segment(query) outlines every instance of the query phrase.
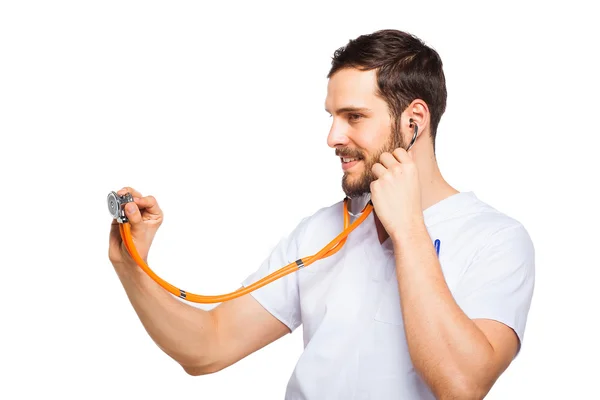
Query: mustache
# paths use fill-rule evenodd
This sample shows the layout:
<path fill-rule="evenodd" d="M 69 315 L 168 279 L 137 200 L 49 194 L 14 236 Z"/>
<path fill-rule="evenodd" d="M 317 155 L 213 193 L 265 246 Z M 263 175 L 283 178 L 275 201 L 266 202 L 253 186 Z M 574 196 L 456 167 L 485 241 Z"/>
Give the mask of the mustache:
<path fill-rule="evenodd" d="M 335 150 L 335 155 L 339 157 L 363 159 L 364 158 L 361 152 L 357 150 L 353 149 L 345 148 L 339 148 Z"/>

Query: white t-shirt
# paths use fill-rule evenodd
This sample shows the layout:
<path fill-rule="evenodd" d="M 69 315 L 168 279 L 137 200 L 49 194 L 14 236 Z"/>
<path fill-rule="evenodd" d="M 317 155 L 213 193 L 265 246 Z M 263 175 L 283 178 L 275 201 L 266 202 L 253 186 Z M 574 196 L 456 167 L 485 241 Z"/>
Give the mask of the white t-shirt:
<path fill-rule="evenodd" d="M 409 354 L 404 331 L 392 245 L 389 239 L 380 245 L 372 214 L 348 236 L 346 244 L 339 252 L 256 290 L 252 294 L 265 309 L 293 330 L 303 325 L 304 349 L 287 386 L 286 400 L 433 399 L 432 393 L 414 369 Z M 457 303 L 469 318 L 485 318 L 500 321 L 513 329 L 522 343 L 534 286 L 534 248 L 528 233 L 520 223 L 479 200 L 472 192 L 463 192 L 451 196 L 424 210 L 424 220 L 433 244 L 439 241 L 439 258 L 445 279 Z M 279 243 L 257 271 L 242 283 L 246 286 L 298 259 L 315 254 L 343 230 L 343 202 L 341 201 L 302 220 L 293 232 Z M 363 197 L 350 201 L 351 223 L 359 215 L 369 197 Z"/>

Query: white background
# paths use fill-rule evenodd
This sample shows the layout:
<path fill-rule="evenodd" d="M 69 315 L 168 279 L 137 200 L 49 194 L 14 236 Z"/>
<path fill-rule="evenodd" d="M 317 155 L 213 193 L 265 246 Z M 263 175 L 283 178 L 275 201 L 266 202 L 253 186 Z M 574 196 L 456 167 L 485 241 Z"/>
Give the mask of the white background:
<path fill-rule="evenodd" d="M 439 51 L 444 62 L 449 95 L 447 111 L 439 128 L 437 147 L 439 165 L 446 179 L 460 190 L 472 190 L 483 200 L 524 223 L 536 247 L 537 279 L 523 351 L 490 392 L 489 399 L 591 398 L 596 395 L 600 330 L 598 322 L 599 289 L 597 185 L 599 61 L 597 20 L 587 2 L 570 1 L 555 5 L 504 1 L 486 5 L 460 2 L 329 2 L 319 5 L 247 2 L 201 5 L 197 2 L 115 1 L 7 1 L 0 4 L 0 171 L 2 178 L 0 360 L 0 398 L 125 398 L 282 399 L 289 376 L 302 350 L 301 329 L 214 376 L 190 377 L 152 342 L 134 312 L 107 257 L 110 219 L 105 200 L 108 192 L 129 185 L 157 198 L 166 215 L 150 254 L 150 266 L 166 280 L 193 293 L 216 294 L 234 290 L 259 264 L 281 237 L 288 234 L 303 217 L 342 199 L 340 162 L 326 143 L 330 120 L 324 110 L 327 73 L 333 51 L 354 37 L 386 27 L 411 31 Z"/>

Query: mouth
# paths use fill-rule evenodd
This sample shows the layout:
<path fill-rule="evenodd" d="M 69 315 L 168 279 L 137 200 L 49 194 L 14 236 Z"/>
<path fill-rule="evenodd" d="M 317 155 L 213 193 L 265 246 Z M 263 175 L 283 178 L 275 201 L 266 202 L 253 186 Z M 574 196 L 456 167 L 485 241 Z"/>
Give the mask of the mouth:
<path fill-rule="evenodd" d="M 345 171 L 353 167 L 361 161 L 361 159 L 357 158 L 344 157 L 340 157 L 340 158 L 342 165 L 343 170 Z"/>

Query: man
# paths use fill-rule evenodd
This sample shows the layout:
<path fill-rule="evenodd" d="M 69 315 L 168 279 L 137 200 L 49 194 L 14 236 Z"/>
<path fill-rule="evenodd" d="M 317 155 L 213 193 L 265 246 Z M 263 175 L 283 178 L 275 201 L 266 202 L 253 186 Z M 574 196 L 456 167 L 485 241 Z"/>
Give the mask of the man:
<path fill-rule="evenodd" d="M 517 221 L 483 203 L 471 192 L 459 192 L 444 180 L 435 160 L 435 134 L 446 104 L 445 79 L 439 55 L 415 37 L 399 31 L 385 30 L 357 38 L 335 52 L 330 73 L 325 107 L 333 119 L 327 142 L 340 159 L 344 173 L 342 184 L 354 219 L 370 199 L 375 209 L 350 235 L 341 251 L 244 296 L 205 311 L 183 303 L 158 286 L 135 265 L 122 245 L 115 220 L 111 232 L 110 259 L 141 321 L 157 345 L 192 375 L 208 374 L 221 370 L 303 325 L 305 349 L 288 384 L 286 399 L 482 399 L 520 351 L 534 286 L 534 249 L 526 229 Z M 343 230 L 343 201 L 306 217 L 288 237 L 282 240 L 257 271 L 242 283 L 246 286 L 299 258 L 314 254 Z M 163 216 L 155 198 L 143 196 L 130 187 L 117 193 L 131 192 L 136 198 L 126 210 L 139 253 L 145 258 Z"/>

